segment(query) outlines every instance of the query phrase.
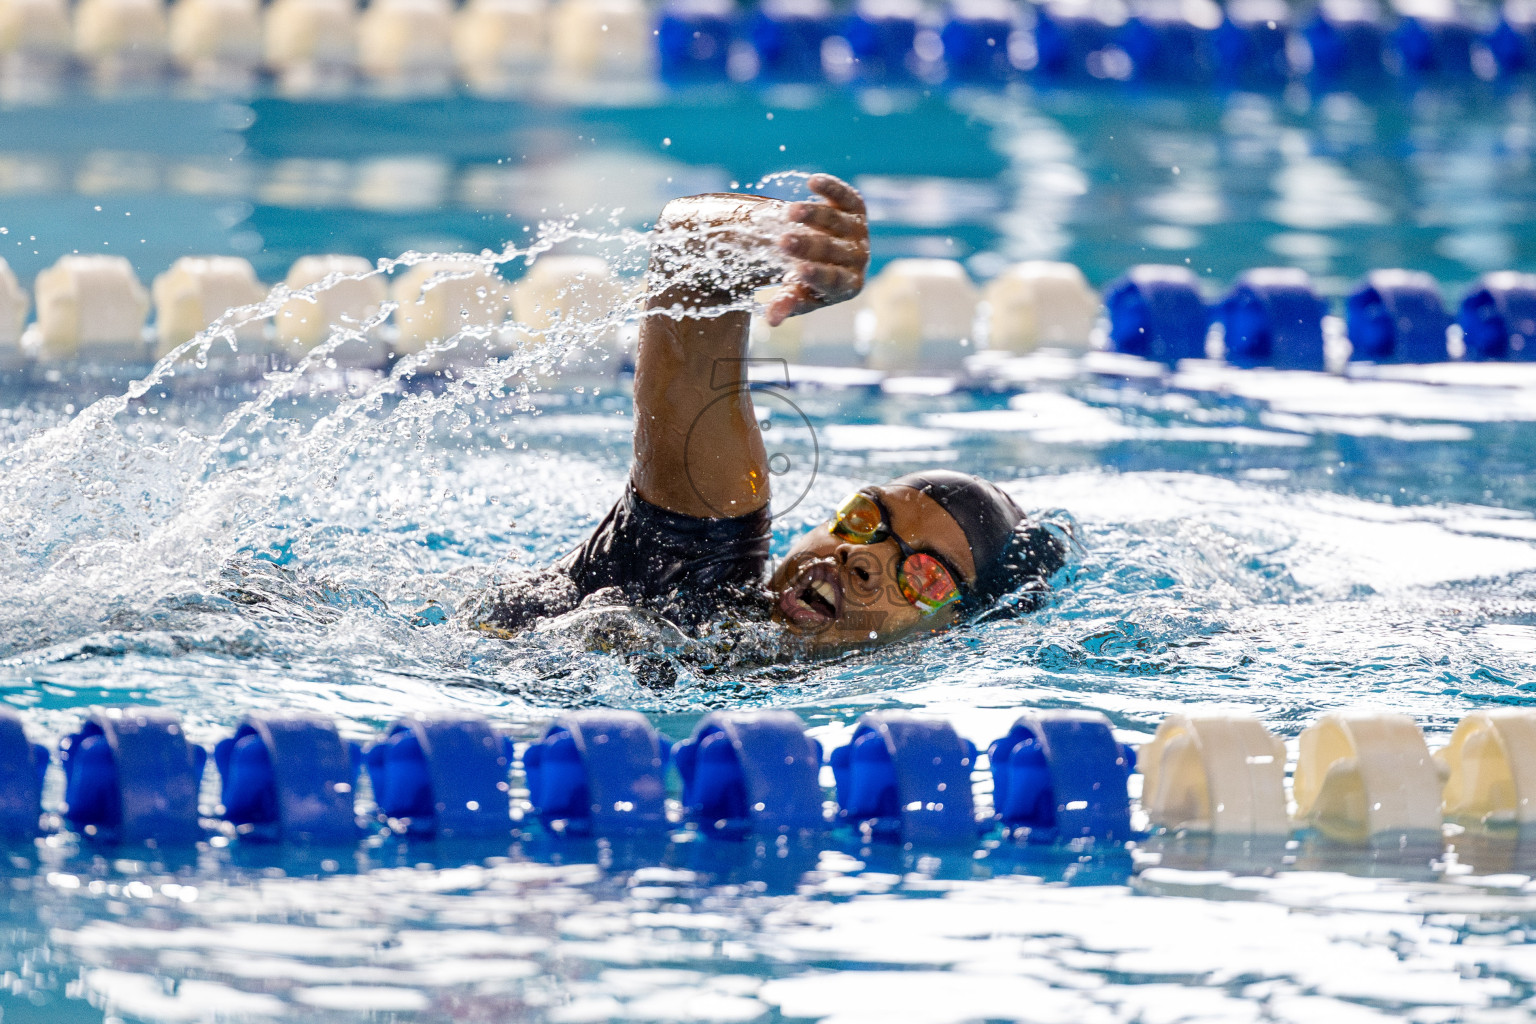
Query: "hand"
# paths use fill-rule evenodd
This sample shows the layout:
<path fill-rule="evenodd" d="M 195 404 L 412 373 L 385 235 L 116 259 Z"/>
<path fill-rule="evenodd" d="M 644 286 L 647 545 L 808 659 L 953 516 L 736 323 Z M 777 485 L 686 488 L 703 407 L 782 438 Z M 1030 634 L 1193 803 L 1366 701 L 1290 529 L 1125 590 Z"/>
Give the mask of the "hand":
<path fill-rule="evenodd" d="M 788 229 L 779 239 L 778 247 L 795 261 L 779 293 L 766 308 L 767 322 L 775 327 L 789 317 L 853 298 L 862 288 L 869 259 L 869 244 L 866 208 L 858 190 L 830 174 L 814 174 L 806 184 L 827 202 L 799 202 L 789 205 L 786 217 L 797 226 Z"/>

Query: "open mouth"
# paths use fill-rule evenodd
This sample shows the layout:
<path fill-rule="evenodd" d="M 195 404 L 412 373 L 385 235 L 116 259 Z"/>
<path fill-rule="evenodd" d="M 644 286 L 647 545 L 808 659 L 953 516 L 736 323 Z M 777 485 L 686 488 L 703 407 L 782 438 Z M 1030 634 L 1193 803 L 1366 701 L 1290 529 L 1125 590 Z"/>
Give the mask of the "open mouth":
<path fill-rule="evenodd" d="M 842 598 L 840 582 L 833 564 L 825 560 L 808 563 L 781 592 L 777 604 L 780 612 L 791 625 L 799 627 L 823 625 L 836 619 L 840 611 Z"/>

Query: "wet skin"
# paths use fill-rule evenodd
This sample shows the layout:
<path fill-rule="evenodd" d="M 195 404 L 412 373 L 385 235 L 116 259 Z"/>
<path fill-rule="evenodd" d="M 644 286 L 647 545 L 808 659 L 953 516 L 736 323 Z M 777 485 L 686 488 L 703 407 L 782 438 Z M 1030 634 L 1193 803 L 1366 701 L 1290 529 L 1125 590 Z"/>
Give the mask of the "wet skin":
<path fill-rule="evenodd" d="M 854 297 L 862 289 L 870 253 L 864 201 L 858 191 L 833 176 L 818 173 L 807 181 L 820 200 L 787 204 L 782 211 L 788 226 L 774 243 L 791 265 L 779 280 L 742 279 L 727 290 L 698 286 L 687 266 L 691 243 L 674 236 L 694 231 L 745 246 L 763 245 L 741 227 L 770 200 L 747 196 L 698 196 L 672 202 L 662 213 L 650 279 L 636 362 L 633 485 L 648 503 L 699 518 L 737 517 L 767 506 L 771 479 L 757 419 L 743 375 L 750 323 L 746 311 L 719 313 L 718 307 L 741 300 L 762 286 L 778 286 L 764 313 L 770 324 Z M 864 546 L 835 537 L 824 523 L 800 537 L 770 579 L 775 617 L 809 653 L 831 653 L 945 628 L 956 620 L 954 605 L 925 616 L 903 597 L 896 581 L 901 548 L 893 538 Z M 962 528 L 934 500 L 907 486 L 877 487 L 894 532 L 916 550 L 933 553 L 961 575 L 961 587 L 975 580 L 975 566 Z"/>
<path fill-rule="evenodd" d="M 897 570 L 902 556 L 899 544 L 892 537 L 875 544 L 856 544 L 831 533 L 829 521 L 800 536 L 770 579 L 769 588 L 774 598 L 774 617 L 809 650 L 820 653 L 881 644 L 915 634 L 941 630 L 953 624 L 958 613 L 952 604 L 926 616 L 904 598 L 897 584 Z M 887 525 L 914 550 L 932 553 L 961 575 L 961 590 L 975 581 L 975 569 L 968 543 L 960 525 L 931 498 L 911 487 L 890 484 L 866 489 L 878 494 L 887 514 Z"/>
<path fill-rule="evenodd" d="M 719 307 L 743 300 L 763 286 L 778 286 L 765 312 L 770 324 L 854 297 L 862 288 L 869 257 L 868 225 L 862 196 L 851 186 L 828 174 L 810 176 L 808 186 L 821 200 L 783 204 L 785 229 L 773 243 L 791 264 L 778 281 L 748 275 L 720 287 L 701 287 L 687 272 L 688 244 L 661 234 L 652 258 L 645 317 L 636 356 L 634 462 L 630 476 L 640 496 L 654 505 L 698 518 L 737 517 L 763 508 L 770 500 L 767 458 L 744 374 L 750 321 L 747 311 L 719 312 Z M 672 234 L 680 228 L 724 243 L 765 204 L 778 205 L 761 197 L 706 195 L 674 201 L 663 210 L 657 228 Z M 735 244 L 758 248 L 765 243 L 749 233 Z"/>

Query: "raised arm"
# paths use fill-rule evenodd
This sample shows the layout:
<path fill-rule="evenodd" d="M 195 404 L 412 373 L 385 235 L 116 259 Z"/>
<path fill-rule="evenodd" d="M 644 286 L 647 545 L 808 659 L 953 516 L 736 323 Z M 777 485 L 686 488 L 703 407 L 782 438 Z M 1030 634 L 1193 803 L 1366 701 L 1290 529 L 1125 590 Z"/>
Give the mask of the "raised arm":
<path fill-rule="evenodd" d="M 741 309 L 705 317 L 688 313 L 737 304 L 757 288 L 777 283 L 781 288 L 766 310 L 769 323 L 851 298 L 862 288 L 869 252 L 865 206 L 857 190 L 831 175 L 817 174 L 807 184 L 823 201 L 791 203 L 781 209 L 788 226 L 777 232 L 777 247 L 788 259 L 789 271 L 764 276 L 772 261 L 753 259 L 750 249 L 766 246 L 759 226 L 773 201 L 749 196 L 698 196 L 669 203 L 658 223 L 658 246 L 652 257 L 648 293 L 649 314 L 642 323 L 636 366 L 633 483 L 641 498 L 654 505 L 697 518 L 737 517 L 762 509 L 769 501 L 769 479 L 765 451 L 744 376 L 750 314 Z M 712 273 L 723 248 L 736 248 L 726 272 Z"/>

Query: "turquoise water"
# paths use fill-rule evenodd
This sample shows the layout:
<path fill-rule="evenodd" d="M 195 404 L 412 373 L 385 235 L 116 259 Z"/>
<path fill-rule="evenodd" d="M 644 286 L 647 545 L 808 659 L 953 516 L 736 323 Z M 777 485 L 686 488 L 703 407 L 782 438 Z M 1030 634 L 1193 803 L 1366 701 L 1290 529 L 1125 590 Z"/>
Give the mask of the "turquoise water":
<path fill-rule="evenodd" d="M 1401 266 L 1433 272 L 1453 294 L 1481 271 L 1529 265 L 1536 256 L 1532 219 L 1536 109 L 1527 90 L 1387 91 L 1364 100 L 1347 93 L 1186 95 L 1116 88 L 987 94 L 752 92 L 675 96 L 616 108 L 574 109 L 456 97 L 412 102 L 73 98 L 54 106 L 0 108 L 0 251 L 24 281 L 73 249 L 126 254 L 146 280 L 184 254 L 228 253 L 250 257 L 264 280 L 278 280 L 298 255 L 344 250 L 377 259 L 411 249 L 474 252 L 529 238 L 541 220 L 574 216 L 639 225 L 676 194 L 728 188 L 786 168 L 820 168 L 854 179 L 870 199 L 878 262 L 901 255 L 957 256 L 985 279 L 1013 260 L 1039 258 L 1076 261 L 1098 286 L 1137 262 L 1186 262 L 1218 289 L 1255 265 L 1303 265 L 1334 295 L 1371 268 Z"/>
<path fill-rule="evenodd" d="M 792 394 L 813 429 L 820 463 L 804 500 L 775 524 L 776 551 L 857 485 L 937 463 L 992 475 L 1029 507 L 1069 510 L 1083 547 L 1054 602 L 1034 617 L 811 666 L 764 666 L 621 615 L 574 618 L 505 644 L 442 623 L 457 602 L 511 566 L 543 563 L 578 541 L 617 495 L 627 466 L 631 408 L 616 371 L 551 381 L 519 358 L 416 384 L 323 365 L 242 384 L 191 364 L 120 399 L 141 369 L 82 382 L 6 379 L 0 410 L 0 689 L 38 739 L 57 740 L 91 703 L 164 703 L 208 744 L 250 709 L 316 710 L 361 739 L 403 712 L 471 708 L 525 738 L 555 709 L 600 704 L 644 710 L 678 737 L 709 707 L 772 706 L 796 709 L 829 746 L 868 708 L 909 707 L 942 714 L 984 746 L 1025 706 L 1097 708 L 1133 743 L 1174 710 L 1254 712 L 1289 740 L 1324 710 L 1369 707 L 1411 712 L 1438 746 L 1469 709 L 1536 701 L 1535 375 L 1467 366 L 1360 380 L 1191 367 L 1168 380 L 1122 378 L 1049 356 L 1026 364 L 1016 393 L 921 397 L 804 388 Z M 211 844 L 183 856 L 50 842 L 6 860 L 0 979 L 4 1020 L 799 1021 L 1508 1021 L 1528 1019 L 1536 971 L 1530 936 L 1536 869 L 1529 836 L 1472 831 L 1437 845 L 1342 849 L 1316 839 L 1232 849 L 1174 837 L 1102 854 L 982 847 L 977 856 L 849 846 L 821 850 L 694 843 L 659 849 L 552 843 L 533 834 L 490 850 L 376 842 L 345 850 L 273 851 Z M 135 191 L 83 193 L 78 170 L 0 202 L 0 225 L 38 240 L 36 262 L 12 261 L 25 276 L 99 233 L 111 252 L 141 236 L 146 277 L 186 250 L 246 251 L 271 278 L 301 251 L 498 247 L 540 216 L 597 207 L 599 223 L 639 223 L 668 195 L 842 159 L 877 203 L 880 255 L 954 250 L 982 274 L 988 257 L 1067 256 L 1098 281 L 1132 260 L 1190 255 L 1220 278 L 1293 246 L 1328 280 L 1393 262 L 1433 270 L 1448 284 L 1531 257 L 1525 98 L 1395 97 L 1378 111 L 1237 96 L 1224 101 L 1061 94 L 869 110 L 842 99 L 796 111 L 760 103 L 577 113 L 453 101 L 396 125 L 387 107 L 348 105 L 307 128 L 287 106 L 146 105 L 161 134 L 109 110 L 50 159 L 77 170 L 100 145 L 158 147 Z M 414 211 L 357 206 L 365 159 L 430 152 L 452 168 L 442 200 Z M 194 164 L 248 176 L 211 198 L 175 188 Z M 316 169 L 283 160 L 332 161 L 338 193 L 273 190 Z M 36 134 L 5 134 L 33 158 L 49 145 L 40 110 L 10 110 Z M 466 203 L 467 187 L 506 173 L 505 208 Z M 808 465 L 808 434 L 770 428 L 770 447 Z M 1142 250 L 1155 228 L 1183 230 L 1190 249 Z"/>

